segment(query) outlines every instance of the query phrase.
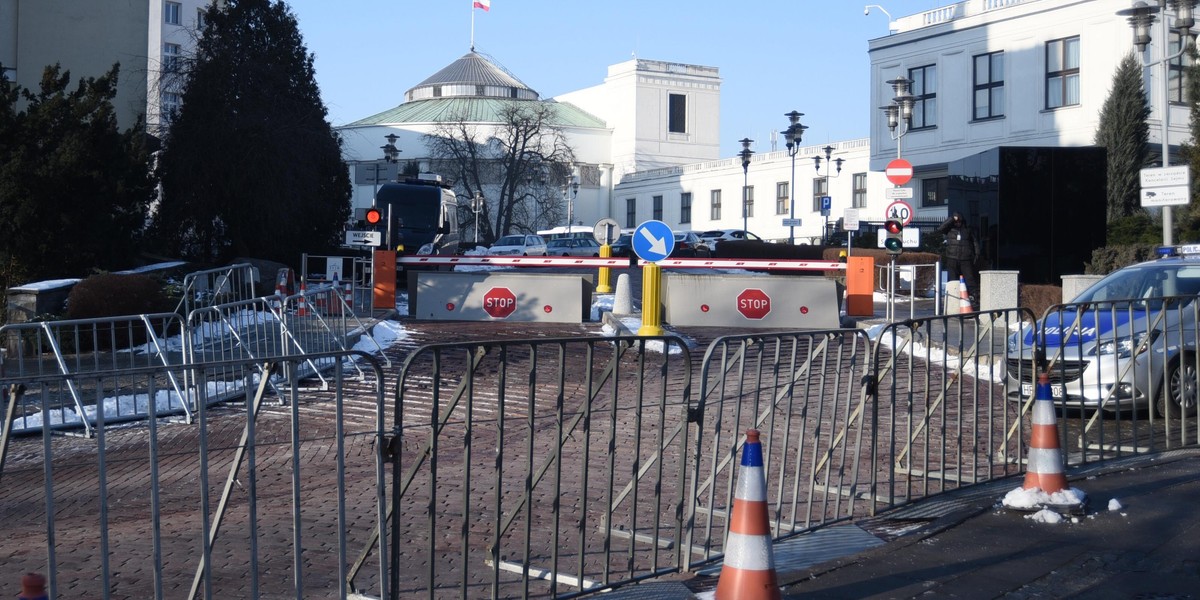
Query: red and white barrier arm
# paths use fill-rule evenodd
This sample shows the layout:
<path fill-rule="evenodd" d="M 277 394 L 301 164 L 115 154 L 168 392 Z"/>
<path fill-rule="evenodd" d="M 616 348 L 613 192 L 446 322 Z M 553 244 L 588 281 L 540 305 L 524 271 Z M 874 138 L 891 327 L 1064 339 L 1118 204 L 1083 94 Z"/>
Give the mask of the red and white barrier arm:
<path fill-rule="evenodd" d="M 423 255 L 398 257 L 396 261 L 398 265 L 421 266 L 454 266 L 458 265 L 475 266 L 535 267 L 629 268 L 629 258 L 567 257 L 542 257 L 466 256 L 447 256 Z M 835 261 L 781 260 L 777 259 L 726 259 L 681 258 L 660 260 L 656 263 L 662 268 L 711 268 L 797 271 L 808 270 L 845 270 L 846 264 Z M 643 266 L 647 261 L 639 261 Z"/>

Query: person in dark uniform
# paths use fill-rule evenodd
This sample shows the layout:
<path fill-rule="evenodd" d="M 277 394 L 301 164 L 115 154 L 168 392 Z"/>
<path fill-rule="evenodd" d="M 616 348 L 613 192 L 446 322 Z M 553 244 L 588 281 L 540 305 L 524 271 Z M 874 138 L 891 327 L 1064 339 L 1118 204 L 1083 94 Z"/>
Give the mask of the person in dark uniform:
<path fill-rule="evenodd" d="M 977 298 L 979 281 L 975 264 L 977 256 L 977 244 L 974 234 L 960 213 L 956 212 L 935 230 L 945 236 L 945 244 L 943 252 L 943 266 L 948 275 L 948 281 L 957 281 L 960 276 L 965 278 L 968 289 L 969 298 L 973 307 L 978 308 Z"/>

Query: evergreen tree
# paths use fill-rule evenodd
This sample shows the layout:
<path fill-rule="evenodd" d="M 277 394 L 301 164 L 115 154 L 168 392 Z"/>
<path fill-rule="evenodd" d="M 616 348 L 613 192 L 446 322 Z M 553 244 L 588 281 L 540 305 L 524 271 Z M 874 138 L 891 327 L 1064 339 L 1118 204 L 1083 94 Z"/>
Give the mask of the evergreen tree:
<path fill-rule="evenodd" d="M 1176 223 L 1179 235 L 1177 239 L 1190 242 L 1200 240 L 1200 151 L 1195 142 L 1200 139 L 1200 63 L 1197 59 L 1197 55 L 1194 46 L 1189 48 L 1191 61 L 1184 74 L 1184 94 L 1190 108 L 1189 117 L 1190 137 L 1192 141 L 1181 144 L 1180 153 L 1185 163 L 1190 166 L 1192 185 L 1191 183 L 1190 204 L 1176 213 Z"/>
<path fill-rule="evenodd" d="M 0 266 L 0 285 L 15 285 L 32 278 L 80 277 L 92 270 L 126 268 L 134 263 L 155 190 L 144 124 L 140 119 L 133 127 L 121 133 L 113 106 L 119 72 L 117 64 L 104 76 L 80 79 L 74 90 L 69 90 L 71 75 L 56 65 L 45 68 L 39 90 L 34 93 L 0 77 Z"/>
<path fill-rule="evenodd" d="M 331 127 L 315 81 L 313 57 L 304 46 L 295 17 L 284 3 L 277 0 L 226 0 L 223 7 L 209 7 L 195 54 L 185 73 L 181 110 L 172 117 L 159 165 L 163 194 L 155 226 L 156 236 L 168 251 L 197 260 L 226 261 L 235 257 L 267 258 L 295 266 L 304 252 L 325 252 L 339 245 L 349 215 L 351 190 L 347 169 L 341 157 L 341 141 Z"/>
<path fill-rule="evenodd" d="M 1101 110 L 1095 141 L 1097 145 L 1107 148 L 1107 218 L 1109 222 L 1141 212 L 1139 171 L 1146 165 L 1149 134 L 1147 119 L 1151 111 L 1142 84 L 1142 68 L 1139 60 L 1131 53 L 1125 56 L 1119 64 L 1114 75 L 1111 91 Z"/>

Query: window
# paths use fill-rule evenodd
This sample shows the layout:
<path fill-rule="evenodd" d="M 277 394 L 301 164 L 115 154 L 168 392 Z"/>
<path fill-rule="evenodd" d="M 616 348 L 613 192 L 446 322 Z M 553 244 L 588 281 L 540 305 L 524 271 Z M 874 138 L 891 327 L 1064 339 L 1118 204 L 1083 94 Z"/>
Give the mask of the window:
<path fill-rule="evenodd" d="M 949 181 L 947 177 L 921 179 L 922 199 L 921 207 L 926 207 L 943 206 L 947 205 Z"/>
<path fill-rule="evenodd" d="M 867 205 L 867 173 L 854 173 L 853 178 L 852 208 L 865 208 Z"/>
<path fill-rule="evenodd" d="M 909 79 L 912 80 L 911 91 L 914 101 L 911 129 L 930 128 L 936 126 L 936 66 L 930 65 L 909 70 Z"/>
<path fill-rule="evenodd" d="M 205 22 L 205 8 L 197 8 L 196 29 L 203 29 Z"/>
<path fill-rule="evenodd" d="M 182 104 L 182 99 L 181 94 L 170 92 L 163 92 L 160 97 L 160 108 L 161 114 L 160 121 L 165 124 L 171 122 L 173 118 L 178 112 Z"/>
<path fill-rule="evenodd" d="M 789 202 L 788 204 L 789 192 L 789 182 L 778 182 L 776 188 L 776 214 L 788 214 Z"/>
<path fill-rule="evenodd" d="M 1050 109 L 1066 106 L 1078 105 L 1080 101 L 1079 89 L 1080 41 L 1078 36 L 1070 38 L 1049 41 L 1046 45 L 1046 108 Z"/>
<path fill-rule="evenodd" d="M 626 203 L 626 223 L 625 227 L 632 228 L 637 226 L 636 213 L 636 198 L 627 198 Z"/>
<path fill-rule="evenodd" d="M 1168 97 L 1170 103 L 1183 104 L 1187 102 L 1186 93 L 1187 69 L 1193 64 L 1189 53 L 1185 53 L 1173 59 L 1169 63 L 1168 88 Z M 1173 56 L 1179 52 L 1180 34 L 1173 30 L 1170 34 L 1170 44 L 1168 50 L 1168 55 Z M 1191 36 L 1193 42 L 1195 37 Z"/>
<path fill-rule="evenodd" d="M 743 217 L 754 217 L 754 186 L 745 186 L 743 189 L 744 202 L 743 213 Z"/>
<path fill-rule="evenodd" d="M 815 178 L 813 181 L 813 205 L 812 212 L 821 212 L 822 197 L 828 195 L 828 178 Z"/>
<path fill-rule="evenodd" d="M 663 195 L 652 196 L 652 219 L 657 220 L 662 220 L 663 214 Z"/>
<path fill-rule="evenodd" d="M 721 219 L 721 190 L 711 190 L 710 195 L 710 220 L 717 220 Z"/>
<path fill-rule="evenodd" d="M 669 94 L 668 97 L 668 131 L 671 133 L 686 133 L 686 96 L 679 94 Z"/>
<path fill-rule="evenodd" d="M 178 2 L 165 1 L 164 6 L 164 23 L 172 25 L 181 25 L 181 18 L 182 4 Z"/>
<path fill-rule="evenodd" d="M 690 192 L 683 192 L 680 197 L 680 223 L 691 223 L 692 195 Z"/>
<path fill-rule="evenodd" d="M 1003 65 L 1003 51 L 974 56 L 974 120 L 988 119 L 1003 116 L 1004 92 Z"/>
<path fill-rule="evenodd" d="M 179 63 L 181 55 L 181 46 L 177 44 L 165 43 L 163 46 L 162 68 L 163 72 L 172 73 L 179 71 Z"/>

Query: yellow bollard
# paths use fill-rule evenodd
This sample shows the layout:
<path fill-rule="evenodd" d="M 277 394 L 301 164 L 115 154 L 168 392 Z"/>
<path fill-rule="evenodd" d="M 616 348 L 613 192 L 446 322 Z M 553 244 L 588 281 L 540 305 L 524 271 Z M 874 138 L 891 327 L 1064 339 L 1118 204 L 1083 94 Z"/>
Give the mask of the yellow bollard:
<path fill-rule="evenodd" d="M 596 289 L 596 293 L 609 293 L 613 292 L 613 288 L 611 284 L 611 278 L 610 267 L 599 267 L 598 283 Z M 611 245 L 605 244 L 600 246 L 599 254 L 601 258 L 611 258 Z"/>
<path fill-rule="evenodd" d="M 643 267 L 642 280 L 643 297 L 642 302 L 642 324 L 638 331 L 638 336 L 661 336 L 665 334 L 665 330 L 661 326 L 661 268 L 655 263 L 648 263 Z"/>

